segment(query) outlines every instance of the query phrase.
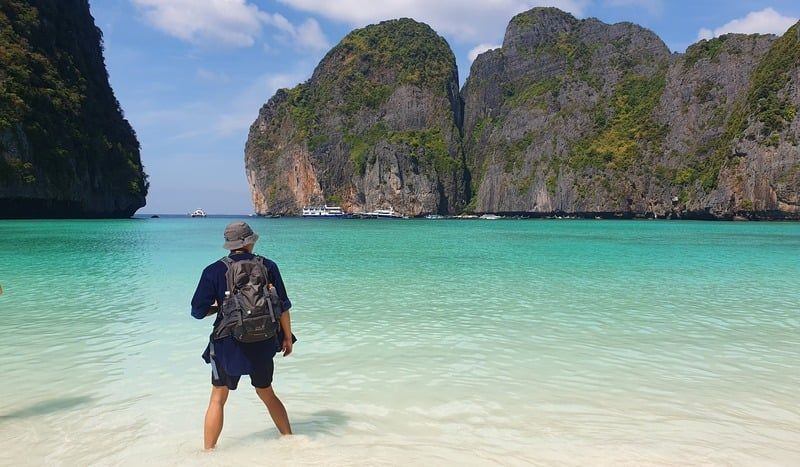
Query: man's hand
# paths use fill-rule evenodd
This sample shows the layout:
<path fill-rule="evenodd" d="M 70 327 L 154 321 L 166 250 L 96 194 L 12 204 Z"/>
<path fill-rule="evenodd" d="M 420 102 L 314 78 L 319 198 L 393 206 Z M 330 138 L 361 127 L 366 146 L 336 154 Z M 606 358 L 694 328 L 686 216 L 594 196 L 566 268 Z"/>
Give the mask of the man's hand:
<path fill-rule="evenodd" d="M 292 353 L 293 345 L 291 335 L 287 336 L 289 337 L 284 337 L 282 344 L 281 352 L 282 350 L 284 358 Z"/>
<path fill-rule="evenodd" d="M 287 308 L 280 316 L 280 325 L 283 332 L 283 338 L 281 350 L 284 356 L 285 357 L 291 354 L 293 345 L 291 325 L 291 320 L 289 311 Z"/>

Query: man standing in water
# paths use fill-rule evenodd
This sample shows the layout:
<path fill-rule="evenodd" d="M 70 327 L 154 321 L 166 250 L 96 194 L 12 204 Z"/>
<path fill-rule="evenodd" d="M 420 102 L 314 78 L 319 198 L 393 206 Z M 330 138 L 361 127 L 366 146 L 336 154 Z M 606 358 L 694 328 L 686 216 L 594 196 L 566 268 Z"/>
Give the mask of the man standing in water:
<path fill-rule="evenodd" d="M 293 341 L 289 311 L 291 307 L 277 264 L 263 257 L 263 264 L 267 270 L 269 281 L 274 286 L 282 306 L 277 335 L 266 340 L 250 343 L 239 342 L 232 334 L 215 340 L 213 334 L 202 358 L 212 366 L 212 389 L 208 408 L 205 416 L 204 433 L 205 450 L 215 447 L 223 426 L 224 405 L 230 390 L 236 390 L 241 375 L 249 375 L 258 397 L 263 401 L 279 432 L 284 436 L 292 433 L 286 410 L 271 387 L 274 367 L 272 358 L 280 350 L 285 357 L 292 353 Z M 192 308 L 191 313 L 194 318 L 200 319 L 216 314 L 229 291 L 226 273 L 229 267 L 224 261 L 233 262 L 254 259 L 253 248 L 259 237 L 245 222 L 235 222 L 228 225 L 224 232 L 224 248 L 230 251 L 229 260 L 219 260 L 205 268 L 191 302 Z M 222 313 L 218 313 L 214 324 L 215 330 L 222 319 Z"/>

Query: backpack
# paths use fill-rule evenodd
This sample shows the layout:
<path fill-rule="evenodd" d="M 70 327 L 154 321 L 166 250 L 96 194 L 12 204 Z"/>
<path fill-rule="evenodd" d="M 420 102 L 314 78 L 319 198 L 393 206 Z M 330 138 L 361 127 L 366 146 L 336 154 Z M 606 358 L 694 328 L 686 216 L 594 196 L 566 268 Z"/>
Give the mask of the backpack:
<path fill-rule="evenodd" d="M 269 274 L 262 257 L 256 256 L 251 259 L 235 261 L 228 257 L 220 259 L 227 267 L 226 275 L 227 289 L 220 311 L 221 315 L 214 329 L 212 336 L 217 340 L 231 335 L 238 341 L 244 343 L 261 342 L 272 338 L 277 334 L 281 305 L 274 286 L 269 281 Z"/>

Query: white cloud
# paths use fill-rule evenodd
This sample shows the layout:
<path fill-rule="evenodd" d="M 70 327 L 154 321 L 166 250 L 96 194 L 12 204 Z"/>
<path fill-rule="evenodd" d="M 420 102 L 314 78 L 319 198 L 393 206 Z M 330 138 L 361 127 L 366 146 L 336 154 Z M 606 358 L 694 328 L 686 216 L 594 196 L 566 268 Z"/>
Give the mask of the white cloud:
<path fill-rule="evenodd" d="M 663 11 L 663 0 L 605 0 L 604 5 L 612 7 L 639 7 L 645 9 L 650 15 L 660 15 Z"/>
<path fill-rule="evenodd" d="M 763 10 L 748 13 L 745 17 L 733 20 L 720 27 L 715 29 L 703 28 L 698 32 L 698 40 L 703 39 L 708 39 L 729 33 L 741 33 L 745 34 L 762 33 L 769 33 L 781 35 L 789 28 L 798 21 L 798 18 L 784 16 L 771 8 L 767 8 Z"/>
<path fill-rule="evenodd" d="M 245 0 L 129 0 L 141 10 L 145 20 L 155 28 L 178 39 L 197 44 L 215 44 L 234 47 L 251 47 L 261 35 L 263 25 L 267 25 L 278 30 L 299 48 L 318 50 L 327 47 L 328 41 L 316 20 L 310 18 L 297 27 L 281 14 L 266 12 Z"/>
<path fill-rule="evenodd" d="M 471 62 L 478 58 L 476 57 L 482 53 L 492 49 L 496 49 L 501 47 L 501 45 L 495 44 L 486 43 L 482 43 L 472 48 L 468 53 L 468 57 Z"/>
<path fill-rule="evenodd" d="M 405 17 L 410 17 L 427 23 L 439 33 L 452 35 L 457 41 L 492 41 L 501 35 L 510 18 L 516 14 L 537 6 L 554 6 L 580 16 L 591 0 L 400 0 L 367 1 L 359 0 L 278 0 L 296 9 L 316 14 L 355 26 L 362 26 L 383 20 Z"/>
<path fill-rule="evenodd" d="M 262 16 L 262 20 L 266 23 L 284 32 L 289 33 L 294 33 L 295 29 L 289 20 L 282 15 L 277 13 L 271 14 L 265 12 Z"/>
<path fill-rule="evenodd" d="M 186 41 L 196 43 L 219 43 L 230 46 L 252 46 L 261 31 L 260 11 L 257 6 L 248 3 L 244 0 L 204 0 L 199 2 L 195 0 L 132 0 L 132 2 L 142 10 L 144 17 L 151 25 L 165 33 Z"/>
<path fill-rule="evenodd" d="M 295 48 L 301 49 L 318 50 L 323 50 L 328 49 L 330 45 L 318 22 L 312 18 L 307 19 L 306 21 L 297 26 L 293 25 L 290 21 L 280 14 L 275 13 L 264 17 L 267 23 L 280 30 L 284 34 L 279 34 L 277 38 L 284 42 L 293 44 Z"/>
<path fill-rule="evenodd" d="M 328 49 L 330 45 L 319 24 L 316 20 L 310 18 L 296 28 L 296 31 L 294 36 L 299 46 L 303 48 L 314 50 L 321 50 Z"/>

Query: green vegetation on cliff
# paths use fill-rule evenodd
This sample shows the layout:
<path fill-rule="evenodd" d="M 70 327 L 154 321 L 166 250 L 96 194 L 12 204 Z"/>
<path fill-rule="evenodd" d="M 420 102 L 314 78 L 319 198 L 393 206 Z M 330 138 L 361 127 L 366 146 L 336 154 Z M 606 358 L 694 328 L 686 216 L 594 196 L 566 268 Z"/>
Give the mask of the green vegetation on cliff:
<path fill-rule="evenodd" d="M 800 58 L 800 23 L 791 28 L 775 42 L 756 68 L 753 74 L 744 110 L 746 114 L 754 115 L 758 121 L 763 124 L 762 135 L 768 137 L 774 132 L 780 131 L 793 120 L 797 113 L 798 109 L 783 92 L 791 80 L 792 73 L 796 73 Z M 734 120 L 733 124 L 739 126 L 733 130 L 743 131 L 746 123 Z"/>
<path fill-rule="evenodd" d="M 666 70 L 662 69 L 651 76 L 630 74 L 619 83 L 612 98 L 611 106 L 613 111 L 610 121 L 606 118 L 601 108 L 595 118 L 595 122 L 599 126 L 598 130 L 592 137 L 582 140 L 574 147 L 570 160 L 570 165 L 577 170 L 589 167 L 617 169 L 626 169 L 640 159 L 645 150 L 658 147 L 665 134 L 665 128 L 654 120 L 653 113 L 658 104 L 665 87 Z"/>
<path fill-rule="evenodd" d="M 398 19 L 384 22 L 353 31 L 328 53 L 315 72 L 312 82 L 305 83 L 289 91 L 291 111 L 298 128 L 298 139 L 310 138 L 316 133 L 320 113 L 334 111 L 349 117 L 364 109 L 378 109 L 398 86 L 408 84 L 442 91 L 446 90 L 455 69 L 455 59 L 447 42 L 428 26 L 410 19 Z"/>
<path fill-rule="evenodd" d="M 684 57 L 684 70 L 690 68 L 702 59 L 714 60 L 723 48 L 729 36 L 724 35 L 710 39 L 701 41 L 692 45 L 688 48 Z"/>
<path fill-rule="evenodd" d="M 385 124 L 379 122 L 360 134 L 354 129 L 355 115 L 364 110 L 377 110 L 400 85 L 411 85 L 431 89 L 439 93 L 446 92 L 455 78 L 455 60 L 449 45 L 428 26 L 409 19 L 402 19 L 384 22 L 353 31 L 326 55 L 311 80 L 288 91 L 289 110 L 296 127 L 295 142 L 305 141 L 312 151 L 326 143 L 329 139 L 319 125 L 323 114 L 339 113 L 344 116 L 345 133 L 344 142 L 350 146 L 351 160 L 356 174 L 363 175 L 368 162 L 367 153 L 380 141 L 409 146 L 413 159 L 441 170 L 450 170 L 461 163 L 449 156 L 447 145 L 440 131 L 433 129 L 390 132 Z"/>
<path fill-rule="evenodd" d="M 429 87 L 445 88 L 452 74 L 454 57 L 446 41 L 428 26 L 410 19 L 401 19 L 382 22 L 377 25 L 356 30 L 347 35 L 328 55 L 343 54 L 341 73 L 344 78 L 361 77 L 366 68 L 379 69 L 384 73 L 397 73 L 393 80 L 399 84 L 412 84 Z"/>
<path fill-rule="evenodd" d="M 728 164 L 737 159 L 733 146 L 736 140 L 745 136 L 745 132 L 750 125 L 757 122 L 762 125 L 758 136 L 767 146 L 775 146 L 780 139 L 779 133 L 794 119 L 798 111 L 797 106 L 792 104 L 791 99 L 785 92 L 800 61 L 800 24 L 796 24 L 774 42 L 766 54 L 759 62 L 752 74 L 747 94 L 736 104 L 727 121 L 724 132 L 718 140 L 697 149 L 698 153 L 705 156 L 678 170 L 672 181 L 679 186 L 689 186 L 698 181 L 703 191 L 708 192 L 717 187 L 720 171 Z M 711 41 L 704 41 L 690 48 L 686 60 L 693 58 L 698 53 L 693 51 L 701 45 L 707 55 L 709 50 L 717 50 L 719 46 L 709 44 L 722 44 L 726 35 Z"/>
<path fill-rule="evenodd" d="M 75 187 L 77 175 L 87 173 L 91 179 L 102 179 L 106 189 L 143 200 L 148 188 L 139 157 L 139 145 L 134 132 L 122 115 L 119 105 L 110 88 L 102 56 L 102 34 L 93 23 L 86 0 L 5 0 L 0 3 L 0 183 L 13 185 L 41 185 L 67 196 L 87 187 Z"/>
<path fill-rule="evenodd" d="M 434 128 L 419 130 L 390 131 L 384 123 L 379 122 L 362 134 L 347 133 L 344 138 L 345 142 L 351 147 L 350 155 L 356 174 L 364 175 L 368 163 L 374 163 L 374 153 L 368 158 L 370 151 L 380 142 L 404 147 L 412 161 L 425 167 L 431 167 L 441 173 L 451 172 L 462 167 L 462 162 L 452 157 L 448 150 L 447 144 L 440 129 Z"/>

